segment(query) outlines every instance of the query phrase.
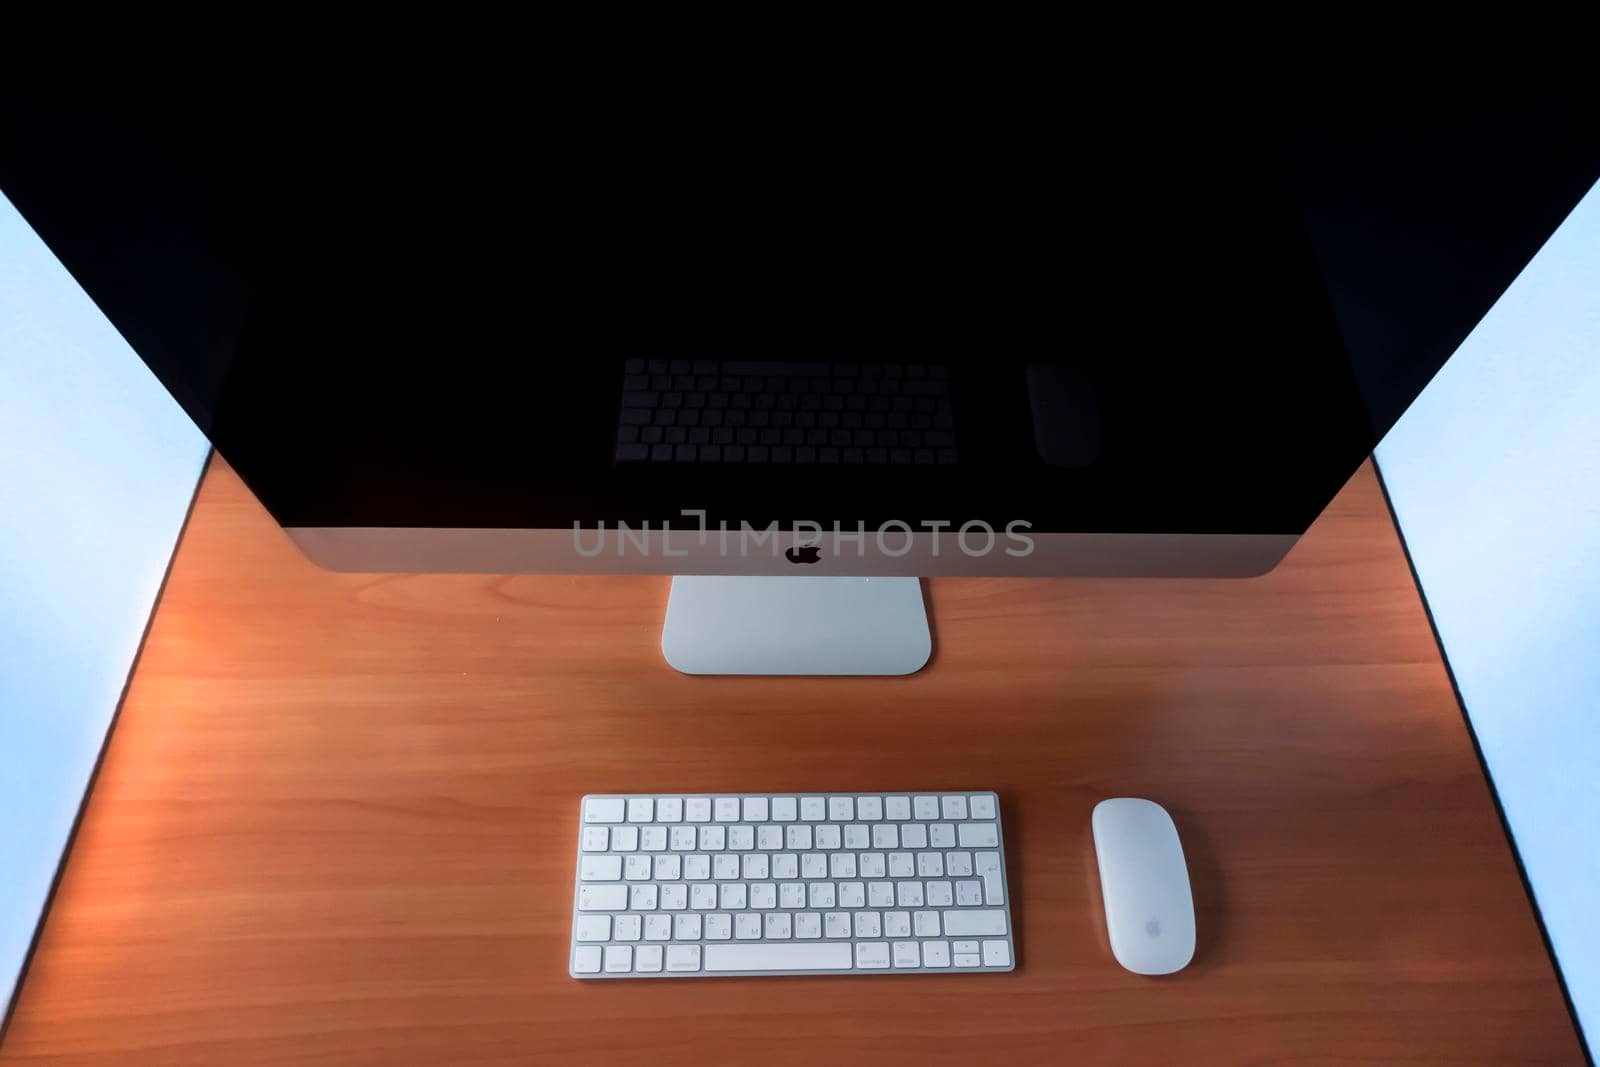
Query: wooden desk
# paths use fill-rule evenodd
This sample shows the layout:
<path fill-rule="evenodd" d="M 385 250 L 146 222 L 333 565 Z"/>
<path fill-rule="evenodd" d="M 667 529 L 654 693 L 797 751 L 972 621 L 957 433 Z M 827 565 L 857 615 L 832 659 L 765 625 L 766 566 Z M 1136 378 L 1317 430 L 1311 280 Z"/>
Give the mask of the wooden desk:
<path fill-rule="evenodd" d="M 938 652 L 922 674 L 902 680 L 695 679 L 671 673 L 657 651 L 666 579 L 333 575 L 304 561 L 220 461 L 207 475 L 0 1060 L 118 1064 L 395 1063 L 734 1064 L 1403 1061 L 1581 1062 L 1581 1053 L 1371 470 L 1362 471 L 1277 572 L 1255 581 L 940 580 L 930 583 Z M 1021 966 L 1012 976 L 811 978 L 579 984 L 565 976 L 577 796 L 586 790 L 870 788 L 897 782 L 997 787 L 1004 805 Z M 1152 796 L 1174 811 L 1189 855 L 1199 913 L 1199 956 L 1184 974 L 1154 981 L 1119 971 L 1104 944 L 1087 829 L 1091 805 L 1109 795 Z"/>

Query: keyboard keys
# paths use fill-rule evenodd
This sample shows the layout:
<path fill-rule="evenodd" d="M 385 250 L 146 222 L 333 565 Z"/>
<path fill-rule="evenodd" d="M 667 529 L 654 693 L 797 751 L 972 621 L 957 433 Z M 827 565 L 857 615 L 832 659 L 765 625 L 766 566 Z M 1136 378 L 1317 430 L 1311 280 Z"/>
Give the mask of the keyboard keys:
<path fill-rule="evenodd" d="M 581 942 L 606 941 L 611 939 L 612 921 L 610 915 L 584 915 L 578 917 L 575 927 L 575 939 Z"/>
<path fill-rule="evenodd" d="M 1010 965 L 1010 947 L 1007 941 L 1000 940 L 983 940 L 982 945 L 982 961 L 984 966 L 1003 967 Z"/>
<path fill-rule="evenodd" d="M 1006 913 L 1002 910 L 976 910 L 959 909 L 943 911 L 942 922 L 944 933 L 951 936 L 973 935 L 982 936 L 1004 935 L 1007 931 Z"/>
<path fill-rule="evenodd" d="M 701 961 L 701 945 L 678 945 L 674 944 L 666 947 L 666 969 L 670 972 L 690 972 L 699 970 Z"/>
<path fill-rule="evenodd" d="M 805 943 L 741 945 L 734 944 L 705 946 L 705 966 L 707 971 L 720 972 L 740 971 L 845 970 L 852 966 L 851 946 L 846 943 Z"/>
<path fill-rule="evenodd" d="M 580 912 L 593 911 L 618 911 L 625 910 L 628 902 L 629 887 L 622 885 L 586 885 L 580 886 L 577 907 Z"/>
<path fill-rule="evenodd" d="M 996 800 L 992 794 L 818 795 L 609 796 L 584 798 L 580 812 L 578 894 L 574 915 L 570 972 L 579 977 L 784 971 L 893 971 L 1010 970 L 1014 959 Z"/>
<path fill-rule="evenodd" d="M 1004 904 L 1003 899 L 1000 858 L 998 852 L 980 852 L 975 854 L 975 869 L 983 883 L 985 903 L 991 905 Z"/>
<path fill-rule="evenodd" d="M 855 966 L 862 969 L 881 969 L 890 967 L 890 952 L 888 942 L 858 942 L 855 946 Z"/>
<path fill-rule="evenodd" d="M 622 870 L 622 857 L 614 856 L 586 856 L 582 859 L 580 869 L 580 881 L 604 881 L 620 879 Z"/>
<path fill-rule="evenodd" d="M 590 823 L 615 823 L 622 822 L 625 814 L 625 800 L 618 798 L 591 798 L 585 801 L 584 812 L 584 821 Z"/>

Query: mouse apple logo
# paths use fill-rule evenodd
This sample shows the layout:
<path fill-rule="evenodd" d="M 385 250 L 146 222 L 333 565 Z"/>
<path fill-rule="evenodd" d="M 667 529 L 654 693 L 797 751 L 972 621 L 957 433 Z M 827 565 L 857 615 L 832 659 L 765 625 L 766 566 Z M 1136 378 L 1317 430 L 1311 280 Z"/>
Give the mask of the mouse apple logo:
<path fill-rule="evenodd" d="M 819 562 L 820 550 L 818 546 L 809 545 L 807 546 L 795 546 L 788 549 L 785 553 L 786 558 L 793 564 L 815 564 Z"/>
<path fill-rule="evenodd" d="M 1159 937 L 1161 933 L 1160 922 L 1156 919 L 1151 919 L 1145 925 L 1145 929 L 1148 935 L 1152 937 Z"/>

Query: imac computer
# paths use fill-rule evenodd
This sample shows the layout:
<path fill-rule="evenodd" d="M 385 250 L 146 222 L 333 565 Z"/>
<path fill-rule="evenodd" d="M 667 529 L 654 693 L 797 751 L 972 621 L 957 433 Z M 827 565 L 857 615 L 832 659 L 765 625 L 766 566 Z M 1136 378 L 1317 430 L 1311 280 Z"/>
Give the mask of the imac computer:
<path fill-rule="evenodd" d="M 716 674 L 902 674 L 920 669 L 931 649 L 921 576 L 1250 576 L 1276 565 L 1596 176 L 1596 150 L 1579 94 L 1561 72 L 1478 72 L 1442 88 L 1432 75 L 1170 59 L 1114 81 L 1078 68 L 908 85 L 892 75 L 729 81 L 691 70 L 552 76 L 494 62 L 422 78 L 411 65 L 337 57 L 271 75 L 230 60 L 203 72 L 31 71 L 6 78 L 0 185 L 307 556 L 334 570 L 672 574 L 662 650 L 678 670 Z"/>

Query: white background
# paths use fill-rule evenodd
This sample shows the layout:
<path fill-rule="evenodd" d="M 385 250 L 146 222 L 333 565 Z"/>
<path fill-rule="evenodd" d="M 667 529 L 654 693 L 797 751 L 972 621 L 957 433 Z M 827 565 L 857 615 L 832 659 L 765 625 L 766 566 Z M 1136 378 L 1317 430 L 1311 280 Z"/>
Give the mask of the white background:
<path fill-rule="evenodd" d="M 205 439 L 7 200 L 0 196 L 0 1010 L 8 1002 L 183 521 L 208 448 Z"/>
<path fill-rule="evenodd" d="M 1580 1018 L 1589 1034 L 1600 1033 L 1600 190 L 1597 185 L 1565 221 L 1377 449 L 1378 460 L 1415 566 Z"/>

